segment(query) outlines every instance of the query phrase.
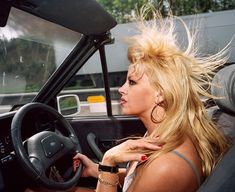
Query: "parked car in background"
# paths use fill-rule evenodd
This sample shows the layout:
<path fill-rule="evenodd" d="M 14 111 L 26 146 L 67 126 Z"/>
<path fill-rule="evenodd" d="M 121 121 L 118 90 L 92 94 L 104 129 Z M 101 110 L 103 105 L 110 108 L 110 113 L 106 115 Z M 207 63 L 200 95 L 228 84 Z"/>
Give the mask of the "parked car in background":
<path fill-rule="evenodd" d="M 117 89 L 124 82 L 128 63 L 126 56 L 126 48 L 122 41 L 122 36 L 133 34 L 133 23 L 118 25 L 113 17 L 108 14 L 95 0 L 62 0 L 58 1 L 46 0 L 19 0 L 15 1 L 0 0 L 0 145 L 0 191 L 19 192 L 36 185 L 55 190 L 64 190 L 76 185 L 90 187 L 95 187 L 97 181 L 92 178 L 80 178 L 82 165 L 75 174 L 72 170 L 72 157 L 78 151 L 83 153 L 95 161 L 100 161 L 104 152 L 116 144 L 117 139 L 133 136 L 144 135 L 144 126 L 138 118 L 124 116 L 120 109 Z M 227 26 L 222 26 L 227 35 L 219 41 L 218 36 L 224 36 L 220 32 L 220 26 L 213 25 L 217 19 L 210 20 L 211 15 L 204 15 L 217 30 L 216 37 L 208 35 L 208 38 L 217 39 L 219 43 L 214 42 L 221 49 L 232 36 L 235 31 L 234 21 L 225 17 L 221 23 L 227 22 Z M 56 168 L 63 177 L 64 181 L 56 181 L 51 179 Z M 228 65 L 232 65 L 234 61 L 235 42 L 233 40 L 231 57 Z M 223 17 L 228 14 L 234 14 L 234 10 L 222 13 Z M 215 31 L 208 27 L 209 34 Z M 219 14 L 215 14 L 216 18 L 219 18 Z"/>

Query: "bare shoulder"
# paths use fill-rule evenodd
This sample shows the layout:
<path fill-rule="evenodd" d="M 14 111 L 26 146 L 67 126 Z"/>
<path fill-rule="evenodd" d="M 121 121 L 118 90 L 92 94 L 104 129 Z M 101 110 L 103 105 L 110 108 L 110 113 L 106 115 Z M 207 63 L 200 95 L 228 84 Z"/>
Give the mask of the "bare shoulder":
<path fill-rule="evenodd" d="M 137 182 L 136 181 L 133 187 L 135 189 L 132 191 L 142 191 L 151 192 L 155 191 L 162 192 L 174 191 L 175 192 L 192 191 L 196 191 L 197 187 L 197 183 L 195 179 L 195 176 L 190 166 L 181 158 L 172 152 L 168 153 L 163 155 L 158 158 L 154 159 L 149 165 L 144 168 Z"/>

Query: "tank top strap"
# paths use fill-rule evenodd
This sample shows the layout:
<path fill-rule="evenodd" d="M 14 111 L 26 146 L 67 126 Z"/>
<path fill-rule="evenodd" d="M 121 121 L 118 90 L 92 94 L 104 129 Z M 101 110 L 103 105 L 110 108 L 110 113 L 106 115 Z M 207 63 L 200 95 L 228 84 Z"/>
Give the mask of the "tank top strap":
<path fill-rule="evenodd" d="M 192 162 L 191 160 L 190 160 L 181 153 L 175 150 L 171 151 L 176 155 L 180 157 L 181 158 L 186 161 L 186 162 L 191 168 L 197 179 L 198 185 L 199 187 L 201 184 L 201 178 L 199 172 L 196 167 Z"/>

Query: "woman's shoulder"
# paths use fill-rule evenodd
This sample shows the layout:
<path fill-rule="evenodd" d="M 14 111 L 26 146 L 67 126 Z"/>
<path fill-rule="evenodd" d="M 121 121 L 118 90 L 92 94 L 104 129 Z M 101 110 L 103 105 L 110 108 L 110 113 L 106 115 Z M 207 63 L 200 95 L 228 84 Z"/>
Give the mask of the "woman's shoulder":
<path fill-rule="evenodd" d="M 153 188 L 159 191 L 165 191 L 163 192 L 172 191 L 178 192 L 185 191 L 195 191 L 198 187 L 198 176 L 200 180 L 201 171 L 197 169 L 201 169 L 200 164 L 197 160 L 196 154 L 194 154 L 194 150 L 192 150 L 186 144 L 172 151 L 162 155 L 160 157 L 156 158 L 149 163 L 144 168 L 141 173 L 140 180 L 137 185 L 142 185 L 142 187 L 140 186 L 137 188 L 139 189 L 143 187 L 144 191 L 154 191 Z M 194 169 L 199 172 L 195 174 Z"/>
<path fill-rule="evenodd" d="M 169 153 L 163 155 L 158 158 L 155 159 L 145 167 L 143 171 L 142 172 L 140 180 L 144 181 L 139 183 L 144 183 L 145 188 L 145 192 L 146 191 L 150 191 L 154 188 L 159 190 L 157 191 L 162 191 L 166 192 L 171 191 L 179 192 L 186 191 L 190 191 L 193 187 L 196 191 L 197 186 L 197 182 L 195 182 L 195 177 L 190 167 L 183 160 L 173 153 L 169 152 Z M 146 189 L 146 185 L 148 189 L 149 188 L 148 190 Z"/>
<path fill-rule="evenodd" d="M 172 151 L 160 156 L 160 157 L 156 158 L 145 168 L 149 170 L 149 171 L 154 170 L 154 174 L 161 177 L 167 177 L 168 179 L 172 179 L 173 181 L 180 180 L 182 183 L 182 179 L 187 182 L 187 178 L 192 177 L 194 181 L 195 179 L 195 175 L 197 178 L 197 173 L 200 177 L 201 173 L 201 167 L 199 163 L 196 159 L 193 154 L 187 153 L 183 151 L 177 149 Z"/>

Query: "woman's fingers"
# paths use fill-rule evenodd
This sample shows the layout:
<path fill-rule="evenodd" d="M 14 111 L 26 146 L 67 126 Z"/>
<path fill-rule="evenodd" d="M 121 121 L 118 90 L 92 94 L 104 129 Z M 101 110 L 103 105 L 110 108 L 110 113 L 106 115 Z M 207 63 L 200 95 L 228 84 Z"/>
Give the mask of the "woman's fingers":
<path fill-rule="evenodd" d="M 144 161 L 148 160 L 148 159 L 147 155 L 138 153 L 128 153 L 124 154 L 122 156 L 118 156 L 116 159 L 117 163 L 125 162 L 134 161 L 144 162 Z"/>
<path fill-rule="evenodd" d="M 82 162 L 84 166 L 83 169 L 82 173 L 82 177 L 88 177 L 92 176 L 93 177 L 97 177 L 98 173 L 98 165 L 88 158 L 87 156 L 80 153 L 77 153 L 73 158 L 73 169 L 76 170 L 79 166 L 81 162 Z"/>
<path fill-rule="evenodd" d="M 80 165 L 81 161 L 83 164 L 87 164 L 87 161 L 89 161 L 87 157 L 86 156 L 79 153 L 77 153 L 73 158 L 73 171 L 76 172 L 76 171 Z"/>
<path fill-rule="evenodd" d="M 156 151 L 161 149 L 162 148 L 162 144 L 161 146 L 157 141 L 159 140 L 157 140 L 142 138 L 144 139 L 133 140 L 129 140 L 107 151 L 104 156 L 103 162 L 108 163 L 108 164 L 113 166 L 119 163 L 121 163 L 131 161 L 146 161 L 147 159 L 147 157 L 145 153 L 144 155 L 144 150 Z M 140 151 L 142 151 L 143 149 L 143 152 Z"/>
<path fill-rule="evenodd" d="M 143 149 L 154 150 L 158 150 L 162 148 L 162 145 L 159 144 L 153 141 L 152 141 L 141 139 L 137 140 L 129 140 L 126 142 L 127 148 L 127 150 L 132 150 Z"/>
<path fill-rule="evenodd" d="M 78 159 L 73 159 L 73 171 L 76 172 L 76 171 L 80 165 L 80 160 Z"/>
<path fill-rule="evenodd" d="M 78 159 L 82 160 L 82 161 L 87 159 L 87 156 L 84 155 L 80 153 L 78 153 L 72 158 L 74 159 Z"/>

